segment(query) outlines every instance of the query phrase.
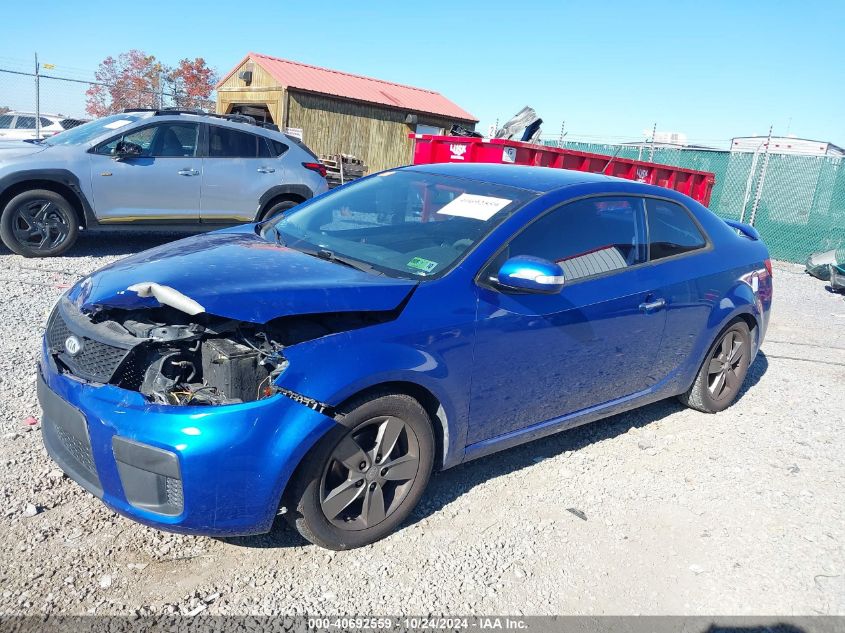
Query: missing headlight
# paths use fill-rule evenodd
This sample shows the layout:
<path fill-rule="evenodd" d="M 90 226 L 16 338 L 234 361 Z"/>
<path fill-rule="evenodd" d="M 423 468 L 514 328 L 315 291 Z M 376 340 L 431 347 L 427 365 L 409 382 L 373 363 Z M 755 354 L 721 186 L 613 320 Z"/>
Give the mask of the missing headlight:
<path fill-rule="evenodd" d="M 284 355 L 285 347 L 333 334 L 374 325 L 397 318 L 398 310 L 382 312 L 343 312 L 285 316 L 263 324 L 238 321 L 202 312 L 191 315 L 171 307 L 125 309 L 102 306 L 92 314 L 84 314 L 64 299 L 50 319 L 46 336 L 51 354 L 60 370 L 90 382 L 107 383 L 139 392 L 152 402 L 171 405 L 221 405 L 253 401 L 279 393 L 317 410 L 328 410 L 328 406 L 284 390 L 273 384 L 289 364 Z M 77 336 L 82 344 L 81 351 L 74 357 L 64 349 L 65 340 L 72 335 Z"/>

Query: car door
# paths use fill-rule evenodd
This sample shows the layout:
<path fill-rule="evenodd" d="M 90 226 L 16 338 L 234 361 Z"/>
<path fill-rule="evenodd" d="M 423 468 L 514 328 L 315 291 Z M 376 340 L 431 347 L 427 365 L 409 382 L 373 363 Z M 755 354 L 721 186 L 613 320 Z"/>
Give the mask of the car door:
<path fill-rule="evenodd" d="M 281 180 L 280 162 L 271 156 L 269 147 L 264 137 L 244 131 L 217 125 L 208 125 L 208 151 L 204 160 L 201 202 L 201 217 L 203 222 L 215 223 L 249 222 L 255 220 L 261 195 Z"/>
<path fill-rule="evenodd" d="M 702 257 L 708 257 L 711 249 L 704 232 L 687 209 L 675 202 L 658 198 L 647 198 L 646 203 L 649 242 L 649 258 L 651 271 L 659 281 L 659 294 L 667 302 L 666 327 L 655 365 L 655 373 L 662 377 L 669 376 L 686 364 L 701 334 L 707 331 L 707 325 L 714 303 L 721 294 L 714 289 L 721 287 L 719 280 L 710 278 L 715 267 L 701 264 Z"/>
<path fill-rule="evenodd" d="M 537 219 L 510 241 L 479 275 L 477 329 L 473 366 L 468 445 L 646 390 L 656 382 L 651 368 L 664 331 L 665 313 L 656 289 L 657 282 L 648 270 L 643 200 L 635 197 L 604 196 L 587 198 L 560 206 Z M 531 255 L 560 263 L 567 281 L 559 294 L 529 294 L 506 291 L 490 281 L 507 258 L 518 255 Z"/>
<path fill-rule="evenodd" d="M 202 175 L 202 159 L 198 156 L 199 124 L 179 121 L 165 121 L 133 129 L 100 144 L 90 152 L 91 177 L 95 213 L 101 223 L 133 222 L 183 222 L 198 221 Z M 138 145 L 142 150 L 138 157 L 115 158 L 116 145 L 121 142 Z"/>

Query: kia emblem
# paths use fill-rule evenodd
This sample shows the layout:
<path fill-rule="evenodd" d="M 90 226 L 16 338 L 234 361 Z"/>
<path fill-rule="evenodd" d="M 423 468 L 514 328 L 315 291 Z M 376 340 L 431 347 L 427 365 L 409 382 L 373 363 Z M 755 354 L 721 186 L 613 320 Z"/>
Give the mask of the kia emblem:
<path fill-rule="evenodd" d="M 64 345 L 65 350 L 72 356 L 75 356 L 81 352 L 83 346 L 82 342 L 77 336 L 71 335 L 65 340 Z"/>

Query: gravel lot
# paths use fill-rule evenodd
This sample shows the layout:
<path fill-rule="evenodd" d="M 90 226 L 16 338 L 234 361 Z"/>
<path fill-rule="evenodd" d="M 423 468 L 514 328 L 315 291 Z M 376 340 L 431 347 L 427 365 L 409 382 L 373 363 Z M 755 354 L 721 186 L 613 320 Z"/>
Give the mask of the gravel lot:
<path fill-rule="evenodd" d="M 163 237 L 87 237 L 64 259 L 28 260 L 0 251 L 0 614 L 249 613 L 371 614 L 486 613 L 535 614 L 845 614 L 845 405 L 845 302 L 793 264 L 776 264 L 774 320 L 741 399 L 726 412 L 710 417 L 667 401 L 465 465 L 438 475 L 407 526 L 389 539 L 360 550 L 333 554 L 306 543 L 281 523 L 271 535 L 246 539 L 219 540 L 166 534 L 117 516 L 59 472 L 43 450 L 38 426 L 27 426 L 25 419 L 40 416 L 32 380 L 44 321 L 61 292 L 81 276 L 127 254 L 161 243 Z M 583 511 L 586 521 L 566 509 Z"/>

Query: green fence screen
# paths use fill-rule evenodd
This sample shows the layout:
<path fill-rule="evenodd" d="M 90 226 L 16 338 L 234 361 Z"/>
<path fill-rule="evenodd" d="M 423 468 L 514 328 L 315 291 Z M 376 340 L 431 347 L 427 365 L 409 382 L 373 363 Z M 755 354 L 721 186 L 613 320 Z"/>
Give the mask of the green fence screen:
<path fill-rule="evenodd" d="M 655 147 L 641 146 L 563 142 L 564 147 L 576 150 L 626 158 L 640 159 L 673 166 L 707 171 L 715 173 L 716 180 L 709 207 L 720 216 L 752 223 L 766 242 L 774 259 L 803 263 L 811 253 L 845 247 L 845 158 L 829 156 L 807 156 L 702 150 Z M 559 146 L 556 141 L 546 141 L 546 145 Z"/>

